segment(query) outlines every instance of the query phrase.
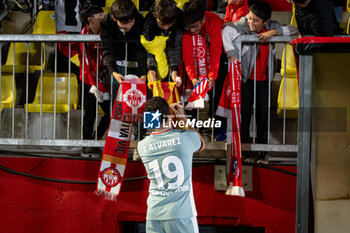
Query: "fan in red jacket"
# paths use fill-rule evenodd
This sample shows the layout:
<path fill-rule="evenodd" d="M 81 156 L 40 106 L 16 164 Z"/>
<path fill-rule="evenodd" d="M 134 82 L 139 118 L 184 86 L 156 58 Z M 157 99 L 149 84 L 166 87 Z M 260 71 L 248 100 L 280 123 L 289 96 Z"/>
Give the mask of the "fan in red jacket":
<path fill-rule="evenodd" d="M 226 12 L 224 20 L 225 24 L 227 22 L 234 22 L 238 21 L 241 17 L 246 16 L 249 12 L 249 8 L 247 0 L 228 0 L 228 4 L 226 8 Z"/>
<path fill-rule="evenodd" d="M 97 87 L 96 81 L 97 61 L 97 44 L 99 44 L 99 73 L 100 73 L 98 81 L 98 90 L 103 93 L 109 92 L 108 86 L 104 85 L 100 76 L 101 76 L 104 70 L 105 73 L 107 67 L 103 59 L 101 43 L 92 42 L 83 44 L 79 42 L 71 42 L 71 58 L 77 54 L 78 54 L 80 65 L 80 77 L 79 77 L 82 82 L 83 78 L 85 84 L 91 85 Z M 68 43 L 59 43 L 58 45 L 61 53 L 68 57 L 69 57 L 69 47 Z M 80 33 L 81 35 L 90 34 L 98 34 L 101 32 L 94 33 L 91 28 L 87 24 Z M 83 65 L 82 61 L 83 55 L 84 53 L 84 78 L 83 77 Z M 69 34 L 65 31 L 62 31 L 58 34 Z"/>
<path fill-rule="evenodd" d="M 186 8 L 187 4 L 185 4 L 183 10 L 184 12 L 186 25 L 182 43 L 182 56 L 185 66 L 186 71 L 193 85 L 194 85 L 199 81 L 195 63 L 196 57 L 194 57 L 194 47 L 193 35 L 200 35 L 204 37 L 206 42 L 204 46 L 206 50 L 207 56 L 206 60 L 208 68 L 207 77 L 211 83 L 217 79 L 221 53 L 222 53 L 222 39 L 221 32 L 223 25 L 223 21 L 216 14 L 209 12 L 204 12 L 205 6 L 203 9 L 197 8 L 198 10 L 202 11 L 202 15 L 198 17 L 193 19 L 191 18 L 197 15 L 192 14 L 193 9 Z M 201 0 L 196 2 L 200 3 L 198 5 L 202 4 Z M 188 3 L 189 7 L 192 6 Z"/>
<path fill-rule="evenodd" d="M 220 64 L 220 59 L 222 52 L 222 39 L 221 32 L 223 25 L 223 21 L 215 14 L 210 12 L 206 12 L 203 1 L 197 0 L 192 0 L 184 4 L 183 10 L 186 25 L 182 43 L 182 56 L 187 74 L 191 82 L 188 82 L 187 88 L 193 96 L 192 88 L 200 81 L 207 79 L 206 83 L 208 84 L 209 88 L 203 87 L 206 91 L 211 88 L 214 82 L 217 78 Z M 194 108 L 202 108 L 204 103 L 199 101 L 200 105 L 193 104 Z M 194 92 L 202 96 L 206 96 L 201 93 Z M 192 108 L 186 106 L 186 109 L 190 110 Z M 193 100 L 192 96 L 188 101 Z M 202 98 L 198 96 L 198 100 Z"/>
<path fill-rule="evenodd" d="M 78 42 L 71 42 L 71 57 L 78 54 L 80 65 L 80 79 L 84 84 L 84 103 L 83 134 L 84 139 L 94 139 L 93 128 L 96 115 L 96 99 L 98 102 L 105 114 L 99 122 L 96 135 L 98 139 L 102 138 L 108 127 L 110 118 L 110 105 L 109 88 L 106 84 L 108 81 L 107 68 L 103 58 L 101 45 L 95 42 L 82 43 Z M 104 16 L 104 13 L 101 7 L 91 5 L 80 11 L 81 18 L 83 23 L 87 24 L 80 33 L 81 35 L 96 34 L 100 34 L 100 23 Z M 59 43 L 60 52 L 69 58 L 69 43 Z M 66 32 L 58 32 L 62 34 Z M 98 45 L 100 49 L 96 49 Z M 98 75 L 97 72 L 97 66 L 98 68 Z"/>

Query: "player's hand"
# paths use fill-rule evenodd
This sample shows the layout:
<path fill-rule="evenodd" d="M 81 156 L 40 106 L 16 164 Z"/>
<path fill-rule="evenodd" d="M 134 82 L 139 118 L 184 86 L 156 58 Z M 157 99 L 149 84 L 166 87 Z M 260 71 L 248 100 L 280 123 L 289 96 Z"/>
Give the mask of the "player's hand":
<path fill-rule="evenodd" d="M 192 79 L 192 83 L 194 87 L 196 84 L 196 83 L 200 82 L 197 78 L 193 78 L 195 79 Z"/>
<path fill-rule="evenodd" d="M 273 36 L 277 35 L 277 31 L 275 30 L 269 30 L 271 31 L 264 32 L 257 35 L 258 39 L 263 42 L 265 42 L 269 40 L 269 38 L 271 38 Z"/>
<path fill-rule="evenodd" d="M 179 103 L 173 103 L 172 105 L 171 103 L 170 109 L 175 113 L 176 117 L 181 118 L 185 118 L 185 116 L 184 107 Z"/>
<path fill-rule="evenodd" d="M 126 78 L 122 75 L 116 72 L 114 72 L 112 73 L 114 78 L 119 82 L 117 83 L 122 83 L 125 79 Z"/>

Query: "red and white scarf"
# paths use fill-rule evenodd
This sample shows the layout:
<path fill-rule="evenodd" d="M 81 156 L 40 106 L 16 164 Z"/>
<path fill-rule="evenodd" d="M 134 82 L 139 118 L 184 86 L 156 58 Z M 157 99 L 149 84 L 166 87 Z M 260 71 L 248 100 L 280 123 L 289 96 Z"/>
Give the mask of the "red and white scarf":
<path fill-rule="evenodd" d="M 229 72 L 226 78 L 224 85 L 224 91 L 221 97 L 218 110 L 217 110 L 216 114 L 220 116 L 226 117 L 228 118 L 231 113 L 232 119 L 231 149 L 230 166 L 229 170 L 227 186 L 226 195 L 232 195 L 244 197 L 245 195 L 242 185 L 242 164 L 241 143 L 240 134 L 241 112 L 241 66 L 240 62 L 236 59 L 230 66 Z"/>
<path fill-rule="evenodd" d="M 119 88 L 118 91 L 113 109 L 113 113 L 111 118 L 101 161 L 100 168 L 98 175 L 97 190 L 97 194 L 103 196 L 108 200 L 116 200 L 121 188 L 122 183 L 126 167 L 129 150 L 131 133 L 132 135 L 133 122 L 122 120 L 123 116 L 123 110 L 128 108 L 123 108 L 123 97 L 122 93 L 124 81 Z M 144 104 L 137 110 L 137 114 L 134 116 L 128 116 L 127 119 L 139 119 L 138 113 L 144 111 Z M 128 86 L 131 82 L 126 82 L 124 86 Z M 132 108 L 127 110 L 133 112 Z M 147 98 L 145 96 L 140 98 Z M 136 87 L 140 87 L 137 84 Z"/>
<path fill-rule="evenodd" d="M 188 80 L 187 84 L 186 93 L 188 103 L 185 108 L 187 110 L 191 110 L 194 108 L 204 108 L 204 102 L 207 92 L 211 90 L 212 86 L 209 86 L 208 78 L 207 78 L 209 67 L 209 51 L 207 50 L 206 41 L 204 36 L 198 34 L 192 36 L 193 46 L 193 58 L 194 58 L 197 77 L 200 81 L 193 87 L 191 80 Z"/>

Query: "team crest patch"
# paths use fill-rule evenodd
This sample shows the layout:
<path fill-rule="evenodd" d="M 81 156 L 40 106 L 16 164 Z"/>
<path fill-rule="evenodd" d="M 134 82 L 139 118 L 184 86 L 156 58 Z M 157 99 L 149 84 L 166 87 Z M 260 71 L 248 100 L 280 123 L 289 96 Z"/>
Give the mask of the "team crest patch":
<path fill-rule="evenodd" d="M 114 187 L 120 182 L 121 178 L 119 171 L 117 169 L 110 167 L 108 167 L 102 171 L 101 177 L 102 181 L 105 185 L 110 187 Z"/>
<path fill-rule="evenodd" d="M 123 101 L 131 108 L 138 108 L 142 106 L 146 101 L 146 97 L 140 90 L 136 89 L 130 89 L 124 94 L 123 95 Z"/>
<path fill-rule="evenodd" d="M 201 47 L 197 47 L 196 50 L 196 55 L 200 58 L 205 58 L 206 53 L 205 48 Z"/>

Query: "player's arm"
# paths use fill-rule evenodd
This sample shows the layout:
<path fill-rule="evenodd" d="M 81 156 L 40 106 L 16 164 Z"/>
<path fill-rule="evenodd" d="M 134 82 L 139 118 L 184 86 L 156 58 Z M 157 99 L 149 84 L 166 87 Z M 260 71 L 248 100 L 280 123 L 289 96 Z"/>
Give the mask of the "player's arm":
<path fill-rule="evenodd" d="M 205 143 L 202 137 L 198 131 L 196 129 L 192 128 L 192 130 L 194 130 L 197 134 L 198 135 L 201 142 L 201 145 L 200 148 L 195 152 L 199 152 L 204 150 L 205 148 Z"/>
<path fill-rule="evenodd" d="M 171 105 L 170 108 L 174 113 L 177 119 L 179 120 L 183 120 L 185 123 L 187 120 L 186 116 L 184 112 L 184 107 L 179 103 L 175 103 Z M 205 149 L 205 143 L 202 137 L 198 131 L 194 128 L 192 127 L 188 127 L 184 129 L 189 129 L 194 130 L 197 134 L 201 142 L 201 146 L 200 147 L 196 152 L 199 152 Z"/>

